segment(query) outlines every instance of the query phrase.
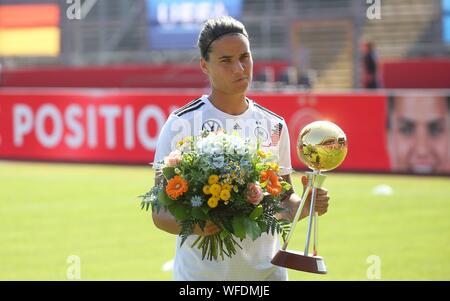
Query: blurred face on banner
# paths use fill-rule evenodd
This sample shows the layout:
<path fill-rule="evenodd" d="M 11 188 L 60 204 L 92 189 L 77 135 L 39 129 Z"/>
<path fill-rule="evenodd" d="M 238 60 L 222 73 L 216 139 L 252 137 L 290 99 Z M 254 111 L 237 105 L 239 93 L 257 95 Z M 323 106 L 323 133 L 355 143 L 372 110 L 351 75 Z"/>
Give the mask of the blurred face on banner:
<path fill-rule="evenodd" d="M 398 95 L 391 99 L 390 110 L 389 115 L 390 117 L 388 137 L 389 141 L 388 146 L 392 170 L 400 172 L 425 173 L 450 173 L 450 167 L 449 152 L 450 136 L 449 103 L 446 97 L 434 95 Z"/>

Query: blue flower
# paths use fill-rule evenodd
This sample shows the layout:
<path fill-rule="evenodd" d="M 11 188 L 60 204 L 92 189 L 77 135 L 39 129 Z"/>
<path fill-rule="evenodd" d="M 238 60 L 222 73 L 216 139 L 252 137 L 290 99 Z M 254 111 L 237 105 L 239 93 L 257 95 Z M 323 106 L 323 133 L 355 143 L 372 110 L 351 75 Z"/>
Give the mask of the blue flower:
<path fill-rule="evenodd" d="M 241 169 L 250 169 L 251 165 L 250 161 L 246 158 L 245 157 L 240 160 L 240 165 Z"/>
<path fill-rule="evenodd" d="M 191 200 L 191 205 L 194 207 L 200 207 L 203 203 L 203 201 L 201 197 L 196 195 L 197 196 L 193 196 Z"/>
<path fill-rule="evenodd" d="M 215 168 L 219 169 L 223 167 L 224 166 L 224 162 L 225 160 L 223 155 L 219 155 L 221 156 L 216 156 L 212 158 L 212 166 Z"/>

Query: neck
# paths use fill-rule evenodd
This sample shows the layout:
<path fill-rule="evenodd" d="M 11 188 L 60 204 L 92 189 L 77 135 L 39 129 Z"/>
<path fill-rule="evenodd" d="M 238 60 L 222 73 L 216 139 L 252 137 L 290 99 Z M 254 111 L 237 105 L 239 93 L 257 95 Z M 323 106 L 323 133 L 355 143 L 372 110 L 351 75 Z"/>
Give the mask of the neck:
<path fill-rule="evenodd" d="M 225 113 L 232 115 L 239 115 L 243 113 L 247 110 L 248 106 L 245 95 L 246 94 L 227 95 L 213 90 L 208 97 L 211 102 L 216 108 Z"/>

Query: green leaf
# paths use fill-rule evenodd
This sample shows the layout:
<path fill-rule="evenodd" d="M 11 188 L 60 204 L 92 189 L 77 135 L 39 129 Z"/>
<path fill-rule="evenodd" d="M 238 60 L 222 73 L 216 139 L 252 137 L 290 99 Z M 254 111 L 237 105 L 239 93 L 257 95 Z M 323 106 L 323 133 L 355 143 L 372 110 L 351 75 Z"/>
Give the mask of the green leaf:
<path fill-rule="evenodd" d="M 261 234 L 261 229 L 256 221 L 248 219 L 245 219 L 245 223 L 246 233 L 250 235 L 252 239 L 252 240 L 256 240 Z"/>
<path fill-rule="evenodd" d="M 230 235 L 230 231 L 229 233 L 226 229 L 222 229 L 222 230 L 219 234 L 221 240 L 223 240 Z"/>
<path fill-rule="evenodd" d="M 175 168 L 173 167 L 164 167 L 162 170 L 164 177 L 168 180 L 174 177 L 175 175 Z"/>
<path fill-rule="evenodd" d="M 200 207 L 204 213 L 206 215 L 207 215 L 211 208 L 209 207 Z"/>
<path fill-rule="evenodd" d="M 234 217 L 232 221 L 233 233 L 238 237 L 242 239 L 245 239 L 246 233 L 245 220 L 248 220 L 244 217 L 240 216 L 236 217 Z"/>
<path fill-rule="evenodd" d="M 192 210 L 192 216 L 197 219 L 202 220 L 207 220 L 208 218 L 207 214 L 202 209 L 201 207 L 193 207 Z"/>
<path fill-rule="evenodd" d="M 262 221 L 259 221 L 258 224 L 261 230 L 261 233 L 267 232 L 268 227 L 266 222 Z"/>
<path fill-rule="evenodd" d="M 261 204 L 259 204 L 259 205 L 255 207 L 253 211 L 251 213 L 249 217 L 251 220 L 255 220 L 262 215 L 263 212 L 263 208 Z"/>
<path fill-rule="evenodd" d="M 279 184 L 281 184 L 284 190 L 288 191 L 292 188 L 291 184 L 290 184 L 287 182 L 283 181 Z"/>
<path fill-rule="evenodd" d="M 173 204 L 174 200 L 171 199 L 166 193 L 164 189 L 163 189 L 159 191 L 158 196 L 158 202 L 164 206 L 168 206 Z"/>
<path fill-rule="evenodd" d="M 187 206 L 175 203 L 175 204 L 170 205 L 168 208 L 170 212 L 175 218 L 177 221 L 183 220 L 188 218 L 190 214 L 190 208 Z"/>

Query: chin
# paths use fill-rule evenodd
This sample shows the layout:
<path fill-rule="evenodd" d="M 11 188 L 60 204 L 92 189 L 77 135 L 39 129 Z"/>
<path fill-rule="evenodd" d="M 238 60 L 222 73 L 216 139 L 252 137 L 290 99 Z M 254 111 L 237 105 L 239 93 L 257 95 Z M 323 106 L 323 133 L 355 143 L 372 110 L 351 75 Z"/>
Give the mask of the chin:
<path fill-rule="evenodd" d="M 236 92 L 235 94 L 240 93 L 246 93 L 249 88 L 249 86 L 250 86 L 248 82 L 245 82 L 245 84 L 242 84 L 234 89 L 235 93 Z"/>

